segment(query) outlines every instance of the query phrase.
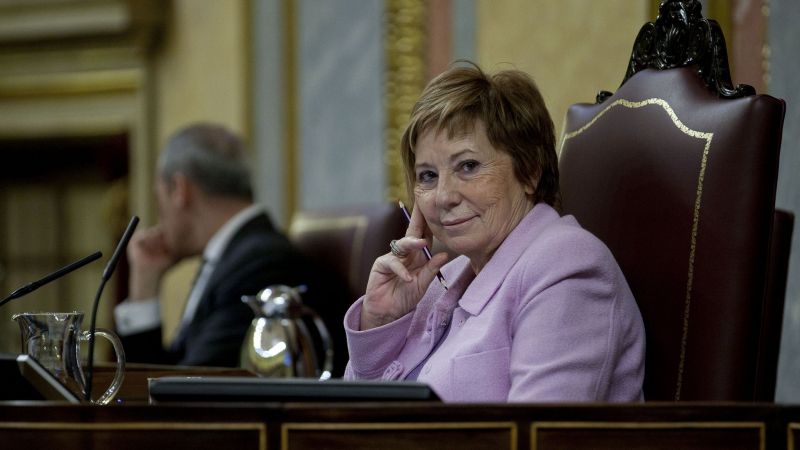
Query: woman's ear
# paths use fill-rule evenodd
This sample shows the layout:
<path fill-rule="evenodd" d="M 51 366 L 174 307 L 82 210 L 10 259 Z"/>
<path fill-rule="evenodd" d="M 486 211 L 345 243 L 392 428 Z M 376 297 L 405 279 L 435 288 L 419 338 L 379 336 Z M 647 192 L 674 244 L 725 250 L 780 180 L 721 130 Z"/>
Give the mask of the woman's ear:
<path fill-rule="evenodd" d="M 523 184 L 523 188 L 526 195 L 533 197 L 537 190 L 540 179 L 541 173 L 541 168 L 535 174 L 527 179 Z"/>
<path fill-rule="evenodd" d="M 536 191 L 536 187 L 538 183 L 538 181 L 533 181 L 526 183 L 524 186 L 524 191 L 526 195 L 533 197 Z"/>

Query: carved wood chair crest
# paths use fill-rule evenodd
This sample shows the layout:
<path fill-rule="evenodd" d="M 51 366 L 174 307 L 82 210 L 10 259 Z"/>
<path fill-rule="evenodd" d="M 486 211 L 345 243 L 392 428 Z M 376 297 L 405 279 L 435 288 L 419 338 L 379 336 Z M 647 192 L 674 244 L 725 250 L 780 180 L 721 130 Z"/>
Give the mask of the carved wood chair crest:
<path fill-rule="evenodd" d="M 655 21 L 646 23 L 640 30 L 635 40 L 628 68 L 621 85 L 638 72 L 648 68 L 661 70 L 694 65 L 705 84 L 722 98 L 737 98 L 756 94 L 754 89 L 751 85 L 742 84 L 732 87 L 725 38 L 718 23 L 714 20 L 704 18 L 701 12 L 702 6 L 699 0 L 663 0 L 659 7 L 659 14 Z M 597 104 L 605 101 L 613 93 L 601 90 L 597 95 Z"/>

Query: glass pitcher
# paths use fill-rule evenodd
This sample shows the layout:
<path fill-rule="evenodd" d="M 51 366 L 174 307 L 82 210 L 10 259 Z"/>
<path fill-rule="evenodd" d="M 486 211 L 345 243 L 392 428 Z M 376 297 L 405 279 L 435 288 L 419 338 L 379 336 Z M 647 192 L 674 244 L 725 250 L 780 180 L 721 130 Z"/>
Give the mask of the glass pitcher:
<path fill-rule="evenodd" d="M 84 314 L 80 312 L 61 313 L 41 312 L 39 313 L 20 313 L 11 317 L 19 324 L 21 334 L 22 352 L 33 357 L 74 393 L 83 399 L 86 394 L 86 379 L 80 363 L 80 343 L 89 340 L 90 332 L 81 330 L 81 324 Z M 118 337 L 109 330 L 97 328 L 94 335 L 110 340 L 116 354 L 116 373 L 108 389 L 96 400 L 91 401 L 97 404 L 107 404 L 116 396 L 123 382 L 125 369 L 125 357 L 122 345 Z"/>

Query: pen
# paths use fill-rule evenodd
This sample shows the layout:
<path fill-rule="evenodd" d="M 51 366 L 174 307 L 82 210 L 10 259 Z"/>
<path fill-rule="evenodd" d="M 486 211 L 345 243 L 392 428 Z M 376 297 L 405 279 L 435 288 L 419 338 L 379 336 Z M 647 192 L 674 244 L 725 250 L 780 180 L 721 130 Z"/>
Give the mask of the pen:
<path fill-rule="evenodd" d="M 411 218 L 409 213 L 402 201 L 398 201 L 400 208 L 409 224 L 411 222 Z M 446 291 L 448 288 L 446 282 L 441 272 L 437 271 L 436 277 L 442 285 Z M 427 245 L 423 249 L 424 254 L 429 262 L 432 258 L 431 253 Z"/>

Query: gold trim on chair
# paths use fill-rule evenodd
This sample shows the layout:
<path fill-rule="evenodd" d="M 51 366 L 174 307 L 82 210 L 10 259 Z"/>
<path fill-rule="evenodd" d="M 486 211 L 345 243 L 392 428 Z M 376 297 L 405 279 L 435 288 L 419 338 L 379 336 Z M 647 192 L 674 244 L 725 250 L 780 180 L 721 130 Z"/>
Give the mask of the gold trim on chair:
<path fill-rule="evenodd" d="M 703 186 L 709 152 L 714 133 L 693 130 L 686 126 L 679 118 L 668 102 L 660 98 L 650 98 L 640 101 L 631 101 L 624 99 L 618 99 L 602 110 L 586 124 L 577 130 L 565 134 L 561 144 L 562 151 L 566 141 L 579 135 L 589 128 L 608 111 L 617 106 L 621 106 L 631 109 L 654 105 L 660 106 L 669 116 L 675 126 L 683 133 L 694 138 L 705 140 L 705 144 L 699 170 L 694 207 L 690 243 L 690 247 L 686 288 L 679 364 L 675 395 L 675 401 L 680 400 L 683 374 L 685 369 L 685 361 L 688 338 L 689 321 L 691 302 L 691 296 L 694 274 L 694 265 Z"/>

